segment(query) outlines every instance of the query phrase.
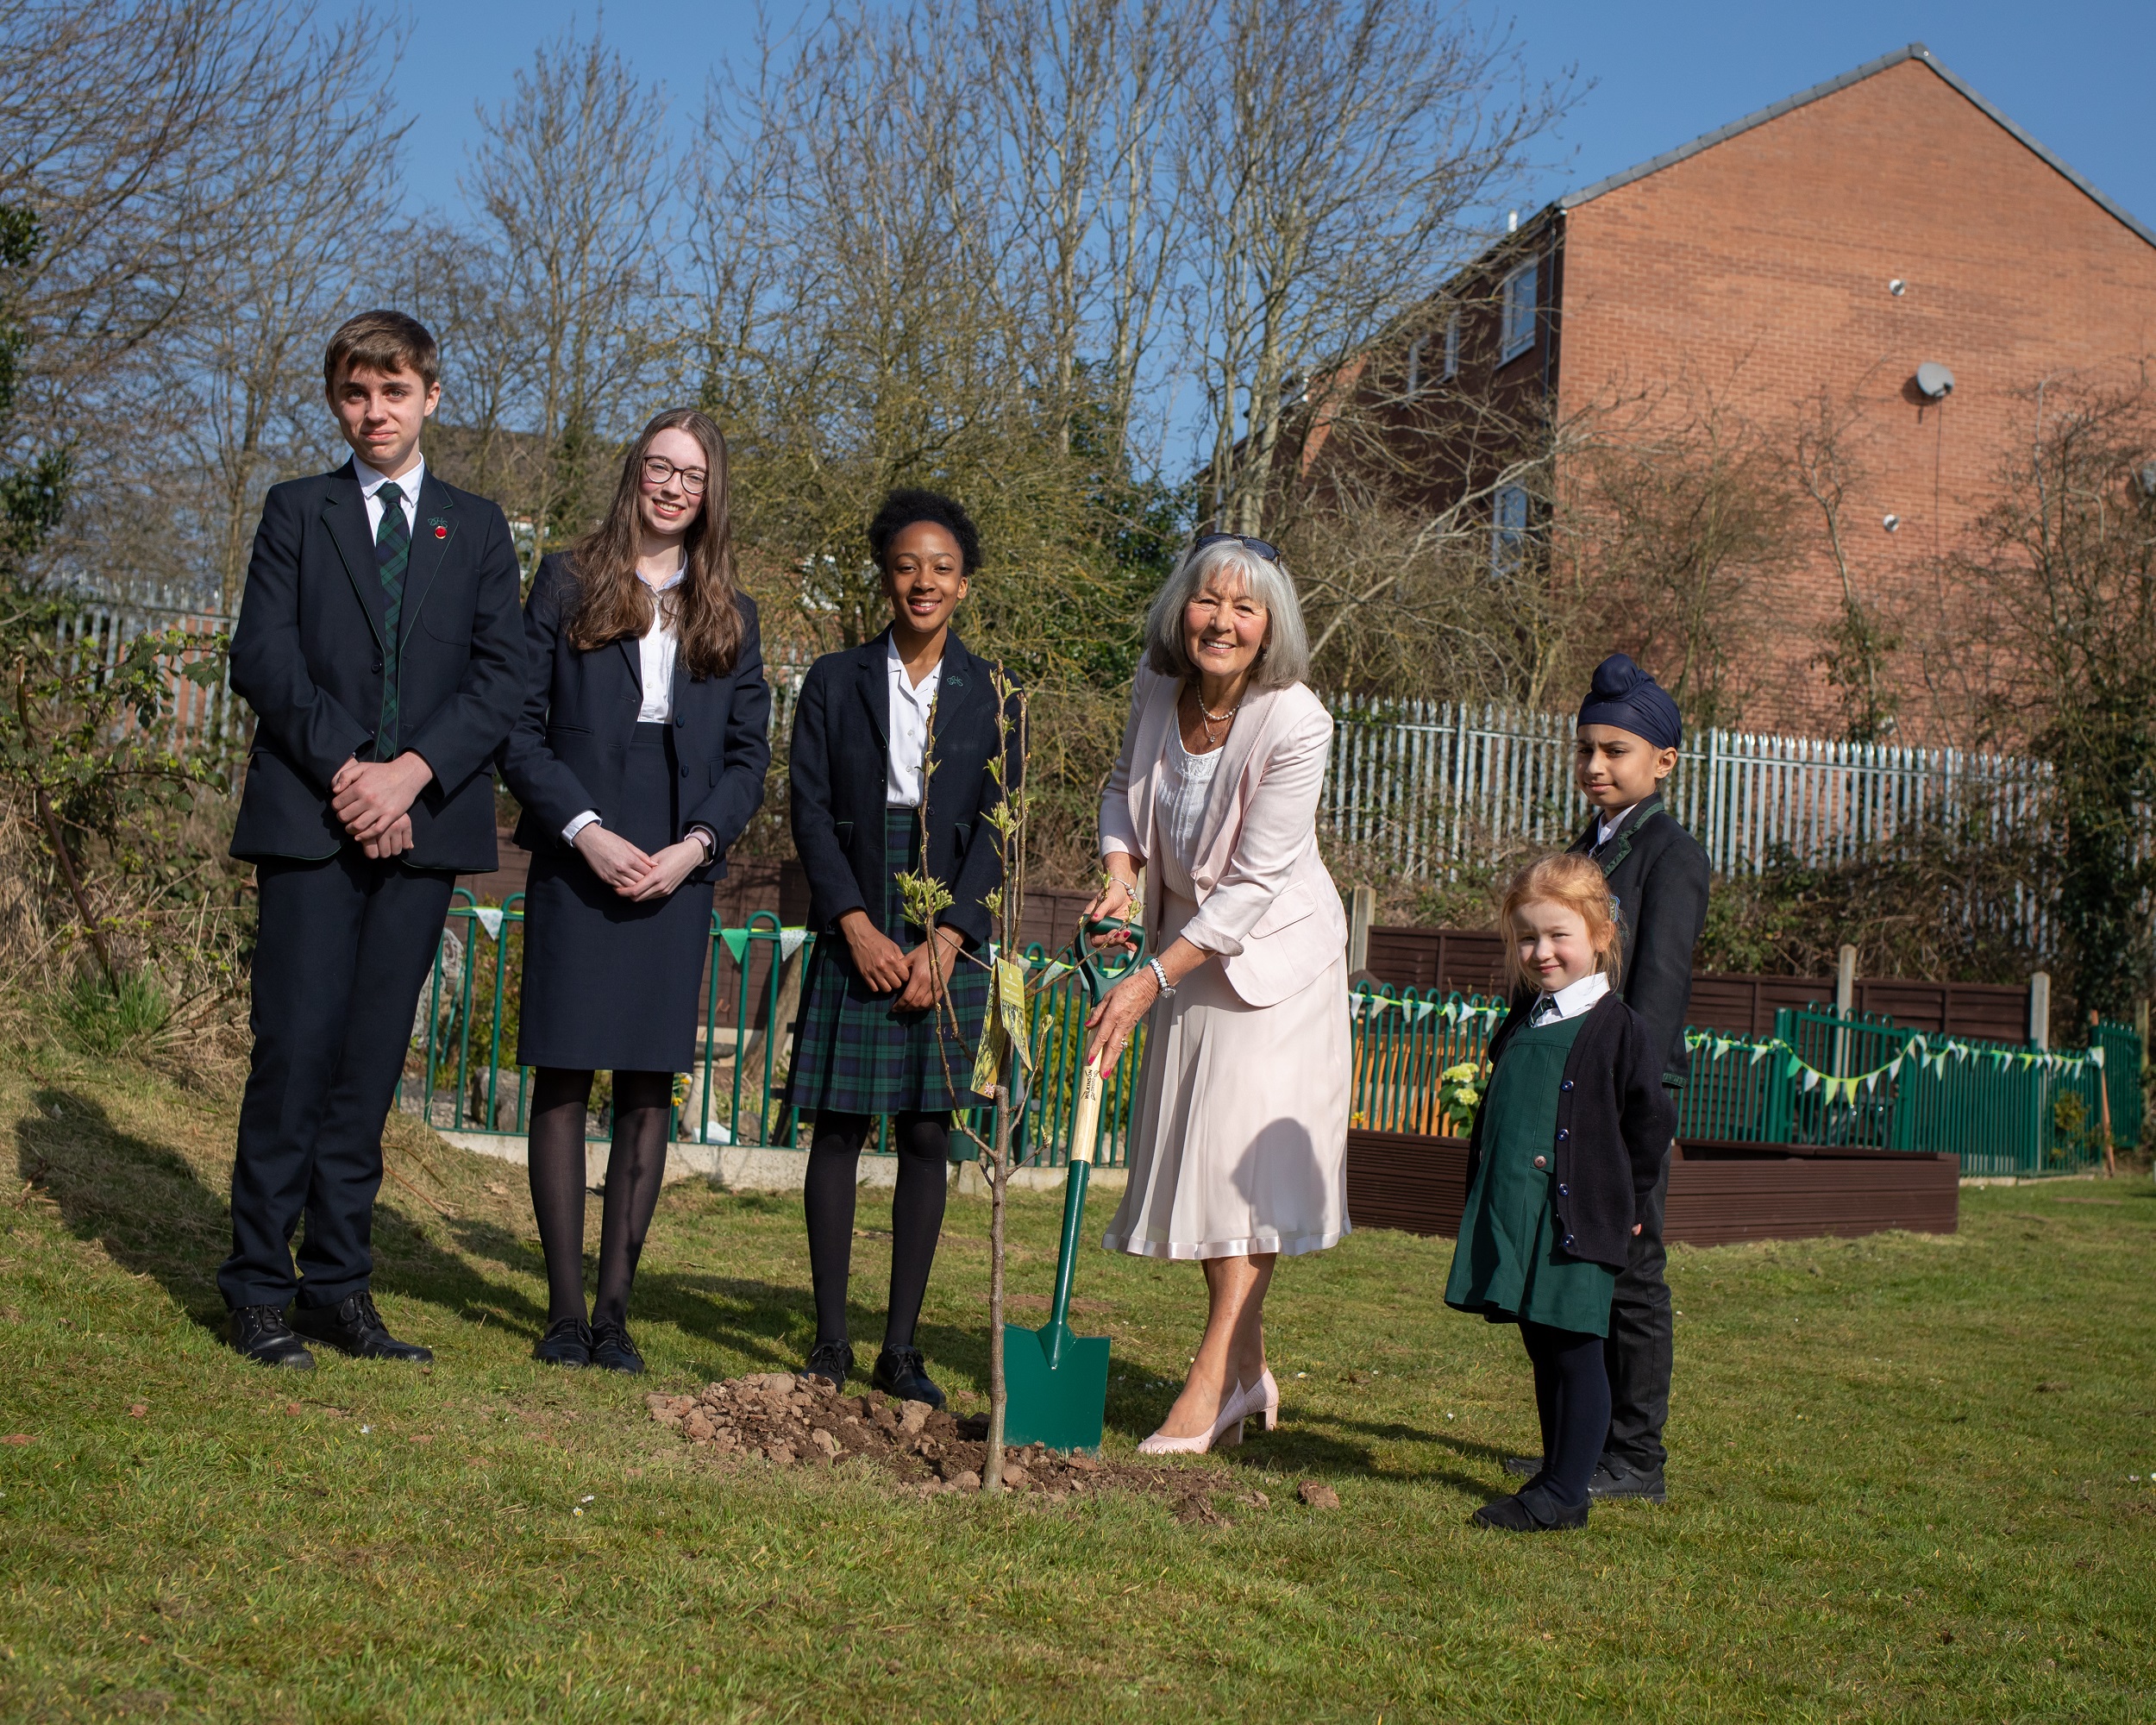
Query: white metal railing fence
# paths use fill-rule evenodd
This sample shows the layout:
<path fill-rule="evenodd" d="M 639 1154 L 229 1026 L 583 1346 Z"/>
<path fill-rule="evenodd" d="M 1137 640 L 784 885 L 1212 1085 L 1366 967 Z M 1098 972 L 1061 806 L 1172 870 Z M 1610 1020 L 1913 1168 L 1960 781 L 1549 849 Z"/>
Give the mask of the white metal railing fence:
<path fill-rule="evenodd" d="M 1426 879 L 1497 862 L 1524 847 L 1564 845 L 1578 832 L 1589 809 L 1572 784 L 1573 718 L 1489 704 L 1384 701 L 1338 696 L 1329 702 L 1337 723 L 1320 822 L 1325 832 L 1409 878 Z M 1671 812 L 1703 843 L 1718 873 L 1757 872 L 1779 856 L 1809 863 L 1828 863 L 1892 841 L 1921 824 L 1974 817 L 1997 831 L 2041 816 L 2050 775 L 2049 763 L 2027 757 L 1712 730 L 1689 736 L 1665 792 Z"/>

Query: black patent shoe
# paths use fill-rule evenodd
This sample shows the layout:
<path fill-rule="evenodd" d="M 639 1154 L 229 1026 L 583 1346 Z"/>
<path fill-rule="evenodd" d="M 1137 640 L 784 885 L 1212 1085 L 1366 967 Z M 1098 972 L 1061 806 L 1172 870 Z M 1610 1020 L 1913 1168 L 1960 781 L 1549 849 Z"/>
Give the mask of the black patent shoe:
<path fill-rule="evenodd" d="M 235 1308 L 229 1315 L 229 1344 L 243 1357 L 258 1364 L 292 1370 L 311 1370 L 316 1363 L 310 1352 L 287 1322 L 281 1306 L 260 1305 Z"/>
<path fill-rule="evenodd" d="M 1537 1532 L 1579 1528 L 1587 1526 L 1590 1504 L 1586 1499 L 1573 1506 L 1562 1506 L 1538 1485 L 1532 1485 L 1512 1496 L 1494 1501 L 1475 1512 L 1471 1519 L 1475 1524 L 1503 1531 Z"/>
<path fill-rule="evenodd" d="M 567 1368 L 582 1368 L 592 1364 L 593 1332 L 581 1317 L 570 1317 L 554 1320 L 534 1347 L 531 1355 L 536 1361 Z"/>
<path fill-rule="evenodd" d="M 926 1402 L 931 1408 L 940 1409 L 945 1405 L 945 1394 L 925 1375 L 923 1352 L 916 1347 L 885 1347 L 879 1354 L 871 1377 L 874 1389 L 905 1401 Z"/>
<path fill-rule="evenodd" d="M 422 1364 L 430 1363 L 434 1358 L 429 1348 L 398 1340 L 389 1333 L 367 1290 L 361 1290 L 331 1308 L 295 1308 L 292 1327 L 311 1339 L 319 1340 L 355 1358 Z"/>
<path fill-rule="evenodd" d="M 843 1391 L 856 1362 L 849 1344 L 843 1341 L 819 1341 L 812 1351 L 800 1375 L 821 1378 L 837 1390 Z"/>
<path fill-rule="evenodd" d="M 645 1370 L 645 1362 L 635 1346 L 624 1324 L 604 1320 L 592 1325 L 589 1333 L 591 1339 L 589 1357 L 592 1366 L 628 1374 L 642 1374 Z"/>
<path fill-rule="evenodd" d="M 1590 1498 L 1600 1501 L 1632 1499 L 1659 1504 L 1666 1503 L 1666 1487 L 1664 1471 L 1658 1467 L 1646 1472 L 1634 1470 L 1607 1455 L 1598 1464 L 1588 1486 Z"/>

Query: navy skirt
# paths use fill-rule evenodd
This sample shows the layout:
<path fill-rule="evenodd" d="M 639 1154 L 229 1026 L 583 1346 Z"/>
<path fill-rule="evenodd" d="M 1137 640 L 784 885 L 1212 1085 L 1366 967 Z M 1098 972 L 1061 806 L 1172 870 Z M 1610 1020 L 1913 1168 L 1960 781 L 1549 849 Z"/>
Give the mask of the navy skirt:
<path fill-rule="evenodd" d="M 786 1099 L 804 1110 L 886 1114 L 906 1111 L 935 1112 L 981 1106 L 983 1100 L 967 1088 L 990 994 L 988 972 L 978 961 L 961 954 L 950 981 L 947 1007 L 898 1011 L 897 993 L 878 994 L 858 974 L 844 935 L 834 930 L 818 933 L 796 1034 Z M 908 952 L 925 938 L 924 930 L 906 922 L 896 875 L 918 867 L 918 810 L 886 806 L 887 883 L 881 928 Z"/>
<path fill-rule="evenodd" d="M 523 1066 L 685 1073 L 693 1069 L 699 995 L 710 947 L 713 886 L 692 881 L 662 900 L 634 903 L 600 881 L 574 850 L 552 844 L 533 856 L 526 896 L 522 1003 L 517 1057 Z M 669 725 L 640 722 L 607 804 L 606 825 L 650 854 L 680 836 L 681 777 Z"/>

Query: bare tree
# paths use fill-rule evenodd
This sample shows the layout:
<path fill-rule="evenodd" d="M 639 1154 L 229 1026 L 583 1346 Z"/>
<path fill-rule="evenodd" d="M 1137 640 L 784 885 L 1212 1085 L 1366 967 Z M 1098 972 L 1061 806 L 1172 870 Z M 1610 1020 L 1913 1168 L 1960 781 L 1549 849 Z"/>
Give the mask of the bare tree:
<path fill-rule="evenodd" d="M 1843 714 L 1845 737 L 1855 743 L 1877 742 L 1891 735 L 1897 724 L 1899 700 L 1888 664 L 1902 643 L 1902 630 L 1879 599 L 1866 594 L 1855 564 L 1848 513 L 1852 492 L 1862 490 L 1866 477 L 1857 445 L 1862 411 L 1852 404 L 1838 404 L 1823 392 L 1796 425 L 1789 448 L 1789 468 L 1801 496 L 1816 511 L 1826 550 L 1839 582 L 1839 611 L 1813 661 L 1837 692 Z"/>

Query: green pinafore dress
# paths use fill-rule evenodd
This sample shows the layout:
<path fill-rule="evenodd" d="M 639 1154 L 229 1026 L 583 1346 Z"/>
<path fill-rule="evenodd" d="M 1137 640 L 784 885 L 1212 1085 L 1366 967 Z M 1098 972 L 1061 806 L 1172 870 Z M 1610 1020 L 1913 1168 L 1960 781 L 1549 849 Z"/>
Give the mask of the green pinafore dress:
<path fill-rule="evenodd" d="M 1481 1163 L 1466 1201 L 1445 1296 L 1447 1305 L 1501 1322 L 1526 1321 L 1586 1334 L 1607 1336 L 1616 1272 L 1564 1252 L 1555 1209 L 1557 1114 L 1564 1068 L 1585 1014 L 1520 1031 L 1509 1040 L 1492 1077 L 1485 1101 Z"/>

